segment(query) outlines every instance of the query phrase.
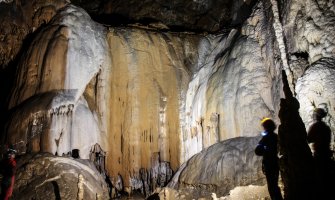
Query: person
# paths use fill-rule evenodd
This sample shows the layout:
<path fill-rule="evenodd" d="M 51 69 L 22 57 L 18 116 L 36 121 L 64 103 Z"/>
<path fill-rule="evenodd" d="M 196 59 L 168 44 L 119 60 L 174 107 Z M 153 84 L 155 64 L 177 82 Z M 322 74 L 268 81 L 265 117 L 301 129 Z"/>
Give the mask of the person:
<path fill-rule="evenodd" d="M 322 121 L 322 120 L 327 114 L 327 113 L 324 109 L 320 108 L 316 108 L 313 113 L 313 118 L 314 122 L 310 127 L 307 134 L 307 140 L 309 144 L 310 142 L 313 153 L 314 158 L 321 161 L 325 161 L 331 159 L 332 156 L 332 152 L 330 148 L 331 138 L 331 130 L 329 126 Z"/>
<path fill-rule="evenodd" d="M 278 141 L 277 134 L 273 132 L 276 128 L 276 124 L 272 119 L 268 118 L 264 118 L 261 122 L 264 130 L 261 134 L 263 138 L 259 142 L 255 150 L 256 155 L 263 156 L 262 165 L 263 173 L 265 174 L 268 186 L 269 193 L 272 200 L 283 200 L 280 189 L 278 185 L 279 173 L 279 165 L 277 153 L 277 145 Z"/>
<path fill-rule="evenodd" d="M 15 178 L 16 164 L 15 156 L 16 150 L 9 148 L 5 154 L 5 156 L 1 162 L 1 172 L 3 176 L 1 184 L 1 191 L 0 200 L 8 200 L 12 195 L 12 194 L 14 183 Z"/>
<path fill-rule="evenodd" d="M 333 187 L 332 178 L 333 169 L 332 152 L 330 148 L 331 140 L 331 129 L 326 123 L 321 120 L 327 116 L 327 112 L 321 108 L 316 108 L 313 113 L 313 117 L 314 123 L 310 127 L 307 133 L 307 140 L 310 145 L 312 151 L 316 169 L 316 173 L 317 181 L 316 187 L 319 194 L 320 198 L 325 199 L 335 199 L 334 194 L 332 194 Z"/>

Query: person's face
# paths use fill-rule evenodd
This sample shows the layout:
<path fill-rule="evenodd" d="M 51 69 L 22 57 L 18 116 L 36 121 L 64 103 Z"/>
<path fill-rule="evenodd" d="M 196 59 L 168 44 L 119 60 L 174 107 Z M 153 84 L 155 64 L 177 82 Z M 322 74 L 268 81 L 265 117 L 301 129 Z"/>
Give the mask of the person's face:
<path fill-rule="evenodd" d="M 15 154 L 8 154 L 8 158 L 10 159 L 14 159 L 15 158 Z"/>

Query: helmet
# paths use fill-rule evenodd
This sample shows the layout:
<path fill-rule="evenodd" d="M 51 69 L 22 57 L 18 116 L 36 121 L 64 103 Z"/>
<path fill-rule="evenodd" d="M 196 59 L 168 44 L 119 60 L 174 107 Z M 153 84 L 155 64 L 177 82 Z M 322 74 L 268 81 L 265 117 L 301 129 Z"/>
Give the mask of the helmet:
<path fill-rule="evenodd" d="M 14 148 L 14 146 L 10 144 L 11 145 L 5 145 L 7 146 L 6 155 L 9 156 L 15 155 L 17 152 Z"/>
<path fill-rule="evenodd" d="M 315 108 L 313 114 L 315 119 L 319 119 L 320 120 L 326 116 L 327 116 L 327 113 L 324 109 L 320 108 L 316 108 L 316 110 Z"/>
<path fill-rule="evenodd" d="M 263 126 L 266 131 L 274 131 L 276 129 L 276 125 L 274 121 L 272 119 L 268 118 L 263 118 L 261 121 L 261 125 Z"/>

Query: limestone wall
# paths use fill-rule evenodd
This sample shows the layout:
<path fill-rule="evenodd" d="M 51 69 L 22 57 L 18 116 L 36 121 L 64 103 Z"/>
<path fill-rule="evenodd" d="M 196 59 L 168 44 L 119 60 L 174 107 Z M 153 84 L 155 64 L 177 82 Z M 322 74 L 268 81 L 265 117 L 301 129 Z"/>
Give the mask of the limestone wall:
<path fill-rule="evenodd" d="M 292 71 L 297 80 L 295 89 L 301 106 L 300 110 L 300 114 L 307 128 L 312 124 L 312 113 L 315 107 L 321 107 L 327 110 L 329 114 L 325 120 L 331 127 L 334 133 L 334 116 L 335 116 L 334 103 L 334 85 L 333 76 L 335 52 L 334 36 L 335 24 L 335 8 L 334 1 L 318 1 L 309 0 L 305 1 L 287 1 L 283 6 L 282 16 L 285 36 L 287 41 L 288 52 Z M 333 149 L 334 147 L 334 134 L 332 137 Z"/>
<path fill-rule="evenodd" d="M 106 153 L 107 172 L 116 184 L 122 178 L 126 187 L 136 189 L 145 187 L 156 181 L 159 173 L 163 174 L 160 179 L 164 184 L 170 176 L 171 169 L 176 170 L 184 162 L 207 147 L 220 141 L 241 136 L 257 136 L 261 129 L 259 122 L 262 117 L 277 118 L 282 87 L 280 73 L 282 62 L 273 24 L 273 13 L 268 9 L 272 4 L 268 1 L 259 1 L 246 21 L 240 26 L 221 31 L 215 34 L 179 32 L 168 31 L 168 26 L 161 30 L 152 27 L 136 24 L 114 28 L 94 22 L 84 10 L 72 5 L 65 6 L 64 2 L 54 7 L 35 13 L 35 25 L 27 27 L 20 36 L 25 37 L 27 30 L 35 30 L 22 54 L 16 53 L 21 43 L 12 43 L 15 51 L 0 49 L 1 54 L 5 59 L 0 62 L 3 67 L 10 62 L 9 54 L 19 55 L 15 77 L 8 103 L 9 114 L 6 118 L 6 127 L 3 140 L 14 144 L 20 153 L 44 151 L 59 155 L 68 154 L 73 149 L 79 149 L 81 158 L 89 158 L 90 147 L 98 143 Z M 331 2 L 320 3 L 293 1 L 279 8 L 287 49 L 288 66 L 292 74 L 297 96 L 301 104 L 301 115 L 306 125 L 310 122 L 309 114 L 314 106 L 324 105 L 331 112 L 328 121 L 334 127 L 333 118 L 334 114 L 333 103 L 334 50 L 333 46 L 334 12 Z"/>
<path fill-rule="evenodd" d="M 155 153 L 159 153 L 161 161 L 169 161 L 173 169 L 177 169 L 180 163 L 180 152 L 182 148 L 180 140 L 181 129 L 180 120 L 183 114 L 185 95 L 190 77 L 189 62 L 194 62 L 197 54 L 197 44 L 200 37 L 188 34 L 159 33 L 145 30 L 126 28 L 128 29 L 110 29 L 107 36 L 111 51 L 110 84 L 108 85 L 109 95 L 106 100 L 109 104 L 108 135 L 109 146 L 108 151 L 108 168 L 114 176 L 118 173 L 125 177 L 126 185 L 131 181 L 136 182 L 140 168 L 150 169 L 153 165 L 152 158 Z"/>

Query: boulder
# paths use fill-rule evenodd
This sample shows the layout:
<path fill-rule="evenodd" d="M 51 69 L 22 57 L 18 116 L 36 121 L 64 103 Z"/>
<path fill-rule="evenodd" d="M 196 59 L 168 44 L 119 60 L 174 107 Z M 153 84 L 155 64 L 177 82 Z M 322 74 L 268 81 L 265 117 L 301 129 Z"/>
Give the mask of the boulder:
<path fill-rule="evenodd" d="M 72 199 L 102 200 L 109 199 L 109 193 L 107 185 L 104 179 L 96 169 L 93 163 L 87 160 L 75 159 L 68 157 L 59 157 L 44 153 L 33 155 L 27 154 L 17 159 L 18 167 L 16 174 L 14 190 L 12 199 L 18 200 L 31 199 L 55 199 L 74 200 Z"/>

